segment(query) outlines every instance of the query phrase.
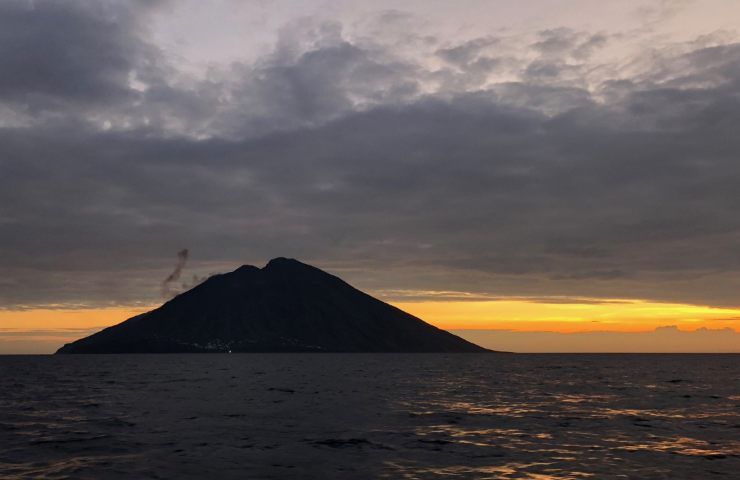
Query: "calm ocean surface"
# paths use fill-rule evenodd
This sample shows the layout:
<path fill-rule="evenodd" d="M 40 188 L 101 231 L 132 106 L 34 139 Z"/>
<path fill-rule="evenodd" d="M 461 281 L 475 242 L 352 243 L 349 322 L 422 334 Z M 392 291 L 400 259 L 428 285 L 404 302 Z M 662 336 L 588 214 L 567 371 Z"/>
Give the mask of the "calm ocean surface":
<path fill-rule="evenodd" d="M 740 478 L 740 355 L 619 355 L 231 354 L 190 355 L 64 356 L 0 356 L 0 478 L 144 479 L 394 478 L 612 478 L 671 479 Z"/>

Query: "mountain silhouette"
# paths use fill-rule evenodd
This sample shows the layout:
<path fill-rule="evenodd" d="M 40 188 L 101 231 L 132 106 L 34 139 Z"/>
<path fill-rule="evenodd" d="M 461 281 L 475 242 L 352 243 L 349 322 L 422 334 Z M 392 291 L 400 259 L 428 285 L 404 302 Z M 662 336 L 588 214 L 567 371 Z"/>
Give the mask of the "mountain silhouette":
<path fill-rule="evenodd" d="M 213 276 L 201 284 L 177 296 L 160 307 L 62 347 L 56 353 L 155 353 L 200 352 L 484 352 L 488 351 L 360 291 L 340 279 L 321 270 L 292 259 L 275 258 L 262 268 L 245 265 L 232 272 Z"/>

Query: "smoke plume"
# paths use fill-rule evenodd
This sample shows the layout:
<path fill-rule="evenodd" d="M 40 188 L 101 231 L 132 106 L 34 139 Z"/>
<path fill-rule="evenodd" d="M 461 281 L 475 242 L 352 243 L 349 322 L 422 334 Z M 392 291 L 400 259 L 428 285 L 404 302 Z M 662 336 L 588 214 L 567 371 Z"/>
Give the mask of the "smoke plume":
<path fill-rule="evenodd" d="M 177 253 L 177 263 L 173 271 L 169 275 L 162 283 L 162 296 L 166 297 L 170 295 L 170 284 L 178 280 L 179 279 L 188 259 L 189 253 L 189 249 L 183 249 Z"/>

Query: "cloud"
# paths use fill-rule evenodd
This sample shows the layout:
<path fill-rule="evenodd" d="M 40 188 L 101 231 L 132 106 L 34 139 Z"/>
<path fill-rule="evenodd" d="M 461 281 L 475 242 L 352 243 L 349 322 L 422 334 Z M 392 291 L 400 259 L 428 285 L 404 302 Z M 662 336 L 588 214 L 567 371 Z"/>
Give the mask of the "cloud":
<path fill-rule="evenodd" d="M 574 352 L 583 353 L 669 353 L 673 352 L 692 353 L 740 353 L 740 334 L 731 328 L 715 329 L 701 328 L 691 331 L 681 330 L 675 326 L 663 326 L 652 331 L 640 332 L 615 332 L 611 331 L 572 333 L 561 333 L 542 331 L 527 332 L 504 330 L 451 330 L 455 334 L 488 348 L 521 353 L 553 352 L 566 353 Z M 66 328 L 25 330 L 21 329 L 0 329 L 0 351 L 7 353 L 51 353 L 62 345 L 100 330 L 104 327 L 90 327 L 88 328 Z"/>
<path fill-rule="evenodd" d="M 61 345 L 71 342 L 94 333 L 103 329 L 105 327 L 92 327 L 90 328 L 73 328 L 39 329 L 28 330 L 0 328 L 0 352 L 5 355 L 10 354 L 46 354 L 55 352 Z"/>
<path fill-rule="evenodd" d="M 555 29 L 537 33 L 530 38 L 484 37 L 459 41 L 431 37 L 405 49 L 392 49 L 393 38 L 374 39 L 347 33 L 342 23 L 301 20 L 282 32 L 273 50 L 256 60 L 212 68 L 200 78 L 176 69 L 147 34 L 148 11 L 118 3 L 91 8 L 86 3 L 8 2 L 2 4 L 0 61 L 14 68 L 0 83 L 0 266 L 0 305 L 7 307 L 54 303 L 119 304 L 151 300 L 169 265 L 173 238 L 199 251 L 195 274 L 235 268 L 236 264 L 286 255 L 314 262 L 369 290 L 396 289 L 473 291 L 488 295 L 644 298 L 714 305 L 737 305 L 740 230 L 736 125 L 740 119 L 740 44 L 717 40 L 654 47 L 647 58 L 605 67 L 598 56 L 603 45 L 620 40 L 597 33 Z"/>
<path fill-rule="evenodd" d="M 740 353 L 740 334 L 731 328 L 715 329 L 700 328 L 692 331 L 681 330 L 674 326 L 664 326 L 648 332 L 585 332 L 581 333 L 525 332 L 502 330 L 453 330 L 452 332 L 466 339 L 488 348 L 523 353 L 569 353 L 573 352 L 586 353 Z"/>
<path fill-rule="evenodd" d="M 104 326 L 99 327 L 79 328 L 36 329 L 31 330 L 0 328 L 0 339 L 7 340 L 11 340 L 16 337 L 71 337 L 76 338 L 83 335 L 102 330 Z"/>
<path fill-rule="evenodd" d="M 539 33 L 539 37 L 536 42 L 531 45 L 531 48 L 540 53 L 543 58 L 556 59 L 562 60 L 567 59 L 573 59 L 582 60 L 589 57 L 599 48 L 605 45 L 608 39 L 607 35 L 601 34 L 588 34 L 565 28 L 557 28 L 545 30 Z"/>
<path fill-rule="evenodd" d="M 3 66 L 3 74 L 0 78 L 0 99 L 18 115 L 34 121 L 50 116 L 70 114 L 80 109 L 90 113 L 103 105 L 126 105 L 140 100 L 140 94 L 131 84 L 134 80 L 145 81 L 157 70 L 156 49 L 139 38 L 139 12 L 111 2 L 65 2 L 11 0 L 0 4 L 0 60 Z"/>

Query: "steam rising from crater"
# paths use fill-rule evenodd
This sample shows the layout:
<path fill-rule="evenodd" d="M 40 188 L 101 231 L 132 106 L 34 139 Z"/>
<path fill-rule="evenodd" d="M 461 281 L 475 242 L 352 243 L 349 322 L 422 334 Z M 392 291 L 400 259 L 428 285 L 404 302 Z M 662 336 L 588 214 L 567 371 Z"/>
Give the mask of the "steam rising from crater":
<path fill-rule="evenodd" d="M 174 269 L 170 275 L 163 281 L 161 286 L 162 292 L 162 297 L 167 297 L 171 295 L 170 286 L 171 283 L 177 281 L 180 277 L 189 257 L 189 249 L 183 249 L 177 253 L 177 263 Z"/>

